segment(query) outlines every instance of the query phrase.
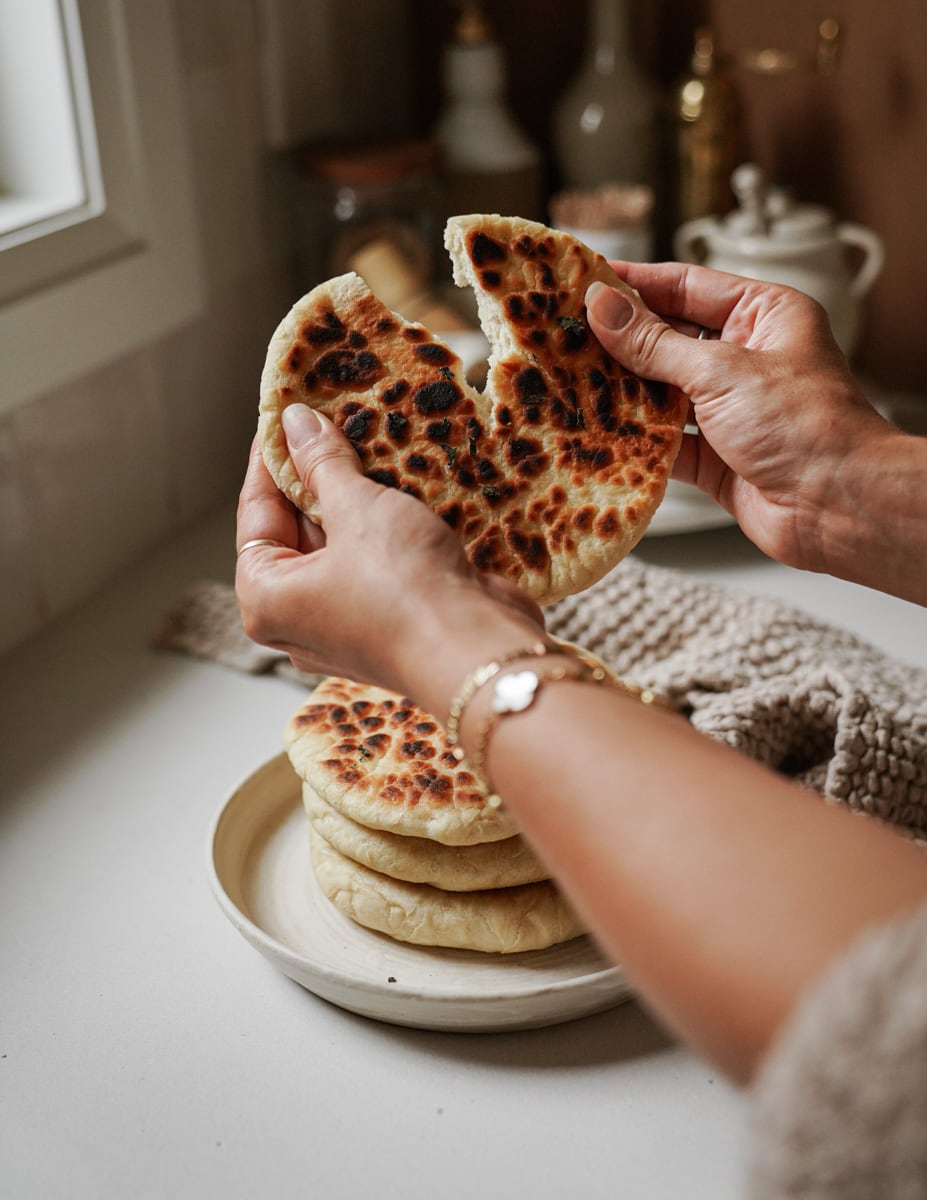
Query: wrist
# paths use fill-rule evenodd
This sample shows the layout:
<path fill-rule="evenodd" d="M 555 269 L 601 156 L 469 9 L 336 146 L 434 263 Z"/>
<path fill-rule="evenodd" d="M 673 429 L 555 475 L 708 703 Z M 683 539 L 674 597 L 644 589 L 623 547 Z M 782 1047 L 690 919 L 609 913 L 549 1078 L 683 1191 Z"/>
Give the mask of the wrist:
<path fill-rule="evenodd" d="M 494 597 L 478 584 L 465 585 L 454 579 L 447 588 L 430 591 L 426 602 L 414 614 L 414 632 L 395 647 L 395 678 L 399 681 L 401 690 L 443 724 L 446 720 L 453 700 L 466 676 L 480 664 L 531 646 L 545 636 L 543 626 L 523 612 Z"/>
<path fill-rule="evenodd" d="M 821 498 L 816 561 L 813 569 L 922 603 L 927 602 L 927 588 L 923 568 L 927 546 L 921 487 L 927 471 L 927 440 L 907 434 L 874 415 L 874 419 L 841 460 L 839 471 L 835 471 L 828 494 Z"/>
<path fill-rule="evenodd" d="M 548 636 L 481 666 L 469 674 L 454 701 L 446 727 L 448 739 L 459 759 L 466 757 L 473 770 L 492 793 L 486 761 L 489 742 L 500 718 L 526 713 L 549 686 L 560 684 L 601 685 L 619 693 L 643 706 L 656 706 L 676 713 L 680 710 L 675 702 L 647 687 L 619 677 L 603 661 L 583 647 Z M 464 716 L 469 731 L 464 731 Z"/>

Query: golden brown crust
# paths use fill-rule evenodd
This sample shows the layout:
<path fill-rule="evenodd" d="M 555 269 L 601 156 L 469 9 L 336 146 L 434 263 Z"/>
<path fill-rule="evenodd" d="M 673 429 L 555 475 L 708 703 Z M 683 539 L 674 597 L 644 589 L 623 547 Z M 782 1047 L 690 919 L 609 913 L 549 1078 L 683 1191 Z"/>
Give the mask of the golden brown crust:
<path fill-rule="evenodd" d="M 364 826 L 459 846 L 507 839 L 518 832 L 506 810 L 490 806 L 485 792 L 467 768 L 457 762 L 437 721 L 409 700 L 386 690 L 334 677 L 324 680 L 286 724 L 283 740 L 295 772 L 339 812 Z"/>
<path fill-rule="evenodd" d="M 314 829 L 310 831 L 311 858 L 316 880 L 323 895 L 351 920 L 403 942 L 487 953 L 507 954 L 545 949 L 585 933 L 573 910 L 553 883 L 544 881 L 519 886 L 472 892 L 450 892 L 434 887 L 397 880 L 374 871 L 341 854 Z"/>
<path fill-rule="evenodd" d="M 517 886 L 547 879 L 550 874 L 519 835 L 495 841 L 462 846 L 446 846 L 432 839 L 397 834 L 383 829 L 371 829 L 345 816 L 321 797 L 304 780 L 302 790 L 304 807 L 312 828 L 344 856 L 388 877 L 414 883 L 423 883 L 447 891 L 475 891 Z"/>
<path fill-rule="evenodd" d="M 327 414 L 351 439 L 369 477 L 422 498 L 459 534 L 475 567 L 512 578 L 543 604 L 584 589 L 615 565 L 638 541 L 661 499 L 680 442 L 686 399 L 626 372 L 604 351 L 587 326 L 583 298 L 594 278 L 623 287 L 604 259 L 568 235 L 516 218 L 476 216 L 451 219 L 447 235 L 457 281 L 475 286 L 482 321 L 493 348 L 486 390 L 482 395 L 465 382 L 459 358 L 420 325 L 407 323 L 384 307 L 357 276 L 343 276 L 319 286 L 296 304 L 272 338 L 262 379 L 259 432 L 268 469 L 292 501 L 315 520 L 319 515 L 290 462 L 279 416 L 288 403 L 301 400 Z"/>

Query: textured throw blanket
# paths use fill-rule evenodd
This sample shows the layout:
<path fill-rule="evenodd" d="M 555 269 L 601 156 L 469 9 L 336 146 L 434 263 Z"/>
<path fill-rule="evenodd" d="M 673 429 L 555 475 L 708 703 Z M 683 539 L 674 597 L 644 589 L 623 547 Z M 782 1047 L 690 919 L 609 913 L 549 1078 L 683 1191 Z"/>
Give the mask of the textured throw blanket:
<path fill-rule="evenodd" d="M 770 598 L 739 592 L 629 559 L 591 590 L 560 602 L 547 613 L 550 632 L 593 649 L 620 674 L 665 693 L 686 707 L 693 726 L 833 799 L 876 815 L 919 834 L 927 833 L 927 672 L 898 662 L 854 635 Z"/>
<path fill-rule="evenodd" d="M 695 580 L 679 572 L 643 564 L 631 556 L 595 586 L 546 610 L 549 632 L 592 650 L 623 676 L 667 694 L 683 706 L 695 727 L 832 799 L 883 818 L 917 836 L 927 836 L 927 672 L 898 662 L 854 635 L 774 600 Z M 312 687 L 318 679 L 297 672 L 283 655 L 251 643 L 242 630 L 233 591 L 228 585 L 206 582 L 193 586 L 154 637 L 157 645 L 204 657 L 253 673 L 273 671 Z"/>

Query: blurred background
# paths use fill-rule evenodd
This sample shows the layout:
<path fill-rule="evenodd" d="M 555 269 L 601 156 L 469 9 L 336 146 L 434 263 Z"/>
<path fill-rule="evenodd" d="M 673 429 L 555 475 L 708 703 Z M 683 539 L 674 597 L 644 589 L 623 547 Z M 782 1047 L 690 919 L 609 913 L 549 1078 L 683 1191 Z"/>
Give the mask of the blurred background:
<path fill-rule="evenodd" d="M 481 4 L 411 0 L 0 0 L 0 651 L 16 646 L 169 536 L 236 495 L 256 421 L 259 376 L 272 330 L 298 296 L 336 271 L 355 268 L 402 315 L 466 336 L 473 314 L 450 286 L 440 231 L 450 211 L 506 211 L 573 228 L 616 257 L 687 257 L 820 290 L 855 368 L 870 390 L 917 424 L 927 402 L 927 344 L 921 326 L 927 241 L 927 33 L 921 0 L 781 0 L 774 6 L 746 6 L 731 0 L 498 0 Z"/>

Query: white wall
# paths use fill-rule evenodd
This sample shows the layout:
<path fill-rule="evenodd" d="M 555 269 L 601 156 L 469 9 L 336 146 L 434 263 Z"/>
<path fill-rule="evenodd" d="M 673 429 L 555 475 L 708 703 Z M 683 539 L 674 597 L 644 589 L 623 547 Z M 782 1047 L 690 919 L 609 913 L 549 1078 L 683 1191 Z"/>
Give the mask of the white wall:
<path fill-rule="evenodd" d="M 158 542 L 237 492 L 256 421 L 259 377 L 269 336 L 299 291 L 316 281 L 295 278 L 292 269 L 293 223 L 288 158 L 270 149 L 262 73 L 266 4 L 276 10 L 291 38 L 304 38 L 302 57 L 308 71 L 319 60 L 343 79 L 342 61 L 353 56 L 374 121 L 401 120 L 403 88 L 395 89 L 385 101 L 379 71 L 402 69 L 402 0 L 173 0 L 183 66 L 183 106 L 194 169 L 200 249 L 206 277 L 206 311 L 191 323 L 81 379 L 0 415 L 0 652 L 39 631 L 45 623 L 87 597 Z M 335 133 L 364 123 L 364 105 L 356 99 L 325 114 L 323 123 Z M 331 9 L 334 47 L 319 46 L 312 23 L 299 20 L 304 5 Z M 369 20 L 377 27 L 376 39 L 355 36 Z"/>

